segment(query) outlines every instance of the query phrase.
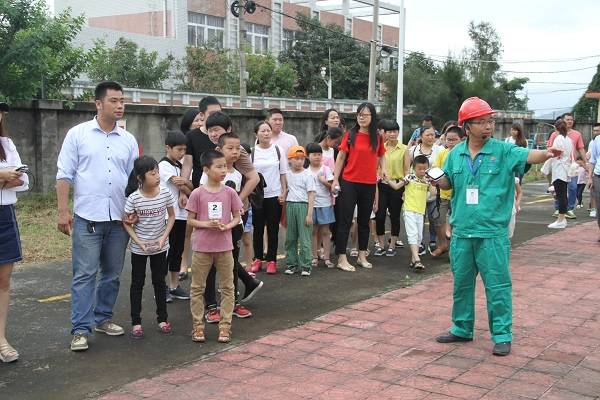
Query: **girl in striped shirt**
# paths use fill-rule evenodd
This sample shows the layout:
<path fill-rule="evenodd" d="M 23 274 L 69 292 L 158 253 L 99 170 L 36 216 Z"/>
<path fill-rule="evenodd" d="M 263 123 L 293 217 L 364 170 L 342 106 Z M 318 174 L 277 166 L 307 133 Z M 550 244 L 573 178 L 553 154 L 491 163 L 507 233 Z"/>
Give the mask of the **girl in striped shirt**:
<path fill-rule="evenodd" d="M 130 175 L 128 185 L 125 192 L 127 199 L 125 207 L 125 214 L 137 214 L 138 220 L 133 226 L 127 224 L 123 224 L 131 239 L 130 243 L 132 270 L 132 274 L 130 294 L 132 325 L 132 329 L 130 334 L 132 338 L 142 338 L 141 314 L 142 292 L 145 281 L 147 258 L 149 259 L 157 311 L 158 330 L 162 333 L 171 334 L 171 326 L 167 321 L 166 293 L 167 289 L 165 282 L 167 271 L 166 253 L 169 247 L 168 237 L 175 220 L 174 206 L 175 200 L 168 188 L 160 186 L 160 177 L 157 160 L 149 156 L 142 156 L 135 160 L 133 170 Z"/>

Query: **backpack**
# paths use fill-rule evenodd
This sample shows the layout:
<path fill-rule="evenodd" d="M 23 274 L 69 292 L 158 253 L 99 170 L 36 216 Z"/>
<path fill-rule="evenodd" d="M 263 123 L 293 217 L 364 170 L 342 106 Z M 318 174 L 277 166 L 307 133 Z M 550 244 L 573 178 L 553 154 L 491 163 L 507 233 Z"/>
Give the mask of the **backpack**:
<path fill-rule="evenodd" d="M 263 205 L 264 195 L 264 188 L 267 187 L 267 184 L 264 177 L 261 173 L 258 173 L 259 178 L 259 182 L 255 188 L 252 192 L 248 197 L 249 202 L 253 209 L 262 209 Z M 281 159 L 281 155 L 279 147 L 276 144 L 275 147 L 277 153 L 278 161 L 282 160 Z M 251 156 L 251 161 L 254 162 L 254 148 L 252 148 Z M 242 182 L 242 187 L 245 185 L 246 179 L 244 175 Z"/>

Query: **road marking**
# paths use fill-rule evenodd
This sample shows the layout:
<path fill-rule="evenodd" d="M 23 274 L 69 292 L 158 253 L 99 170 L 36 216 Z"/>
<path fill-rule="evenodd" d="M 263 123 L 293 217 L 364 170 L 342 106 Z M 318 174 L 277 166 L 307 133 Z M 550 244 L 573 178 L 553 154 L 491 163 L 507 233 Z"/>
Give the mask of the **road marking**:
<path fill-rule="evenodd" d="M 41 303 L 48 303 L 66 300 L 71 298 L 71 294 L 68 293 L 68 294 L 53 296 L 46 298 L 36 300 Z"/>
<path fill-rule="evenodd" d="M 530 204 L 540 203 L 545 202 L 552 201 L 555 199 L 552 197 L 550 198 L 546 198 L 538 200 L 536 200 L 524 203 L 525 204 L 529 205 Z"/>

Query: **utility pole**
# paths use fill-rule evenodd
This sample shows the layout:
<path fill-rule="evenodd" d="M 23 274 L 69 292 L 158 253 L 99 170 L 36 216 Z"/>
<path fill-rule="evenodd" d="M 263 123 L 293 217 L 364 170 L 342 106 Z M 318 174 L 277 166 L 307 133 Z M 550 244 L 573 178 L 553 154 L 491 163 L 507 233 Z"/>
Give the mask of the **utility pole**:
<path fill-rule="evenodd" d="M 247 103 L 246 99 L 247 97 L 246 74 L 246 56 L 244 48 L 247 42 L 246 39 L 246 28 L 244 18 L 244 14 L 245 10 L 243 6 L 239 13 L 239 34 L 238 43 L 239 47 L 240 69 L 240 108 L 245 108 Z"/>
<path fill-rule="evenodd" d="M 405 38 L 406 24 L 406 10 L 404 7 L 404 0 L 401 0 L 399 20 L 399 36 L 398 55 L 397 78 L 397 86 L 396 119 L 400 128 L 400 141 L 404 143 L 403 132 L 403 96 L 404 78 L 403 80 L 404 64 Z"/>
<path fill-rule="evenodd" d="M 378 33 L 379 27 L 378 28 L 379 18 L 379 0 L 373 0 L 373 14 L 372 33 L 370 53 L 369 81 L 368 90 L 368 101 L 372 103 L 375 101 L 376 87 L 376 78 L 377 56 Z"/>

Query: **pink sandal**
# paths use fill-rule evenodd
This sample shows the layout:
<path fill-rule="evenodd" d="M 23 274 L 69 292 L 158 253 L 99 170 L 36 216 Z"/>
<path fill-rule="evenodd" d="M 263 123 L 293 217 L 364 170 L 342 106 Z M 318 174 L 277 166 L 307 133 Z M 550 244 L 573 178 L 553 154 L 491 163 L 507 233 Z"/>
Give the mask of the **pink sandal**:
<path fill-rule="evenodd" d="M 166 334 L 168 335 L 172 333 L 172 328 L 170 323 L 166 322 L 161 322 L 158 326 L 158 328 L 161 333 Z"/>

